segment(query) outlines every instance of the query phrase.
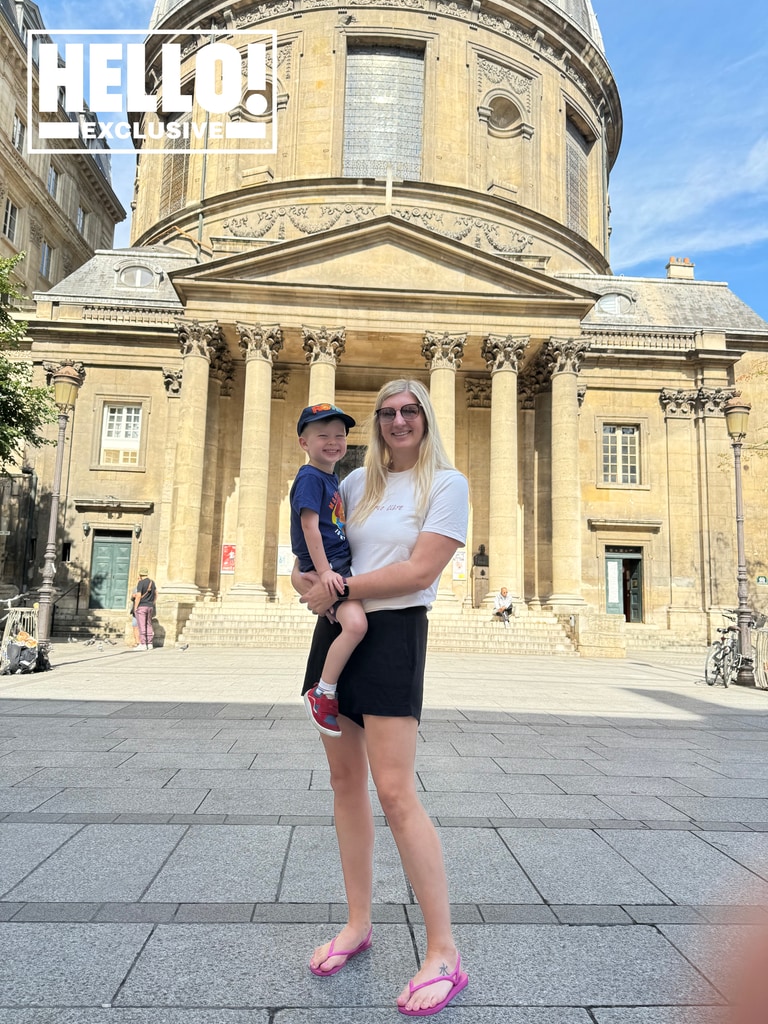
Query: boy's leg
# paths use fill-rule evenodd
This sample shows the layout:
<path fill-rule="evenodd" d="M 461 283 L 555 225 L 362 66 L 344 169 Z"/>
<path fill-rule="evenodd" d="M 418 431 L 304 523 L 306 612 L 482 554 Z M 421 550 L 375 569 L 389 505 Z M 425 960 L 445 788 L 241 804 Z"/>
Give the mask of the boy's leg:
<path fill-rule="evenodd" d="M 350 656 L 367 632 L 367 619 L 361 603 L 357 601 L 346 601 L 338 605 L 336 609 L 336 617 L 341 628 L 341 632 L 331 645 L 328 651 L 322 672 L 322 680 L 329 686 L 335 689 L 339 677 Z"/>

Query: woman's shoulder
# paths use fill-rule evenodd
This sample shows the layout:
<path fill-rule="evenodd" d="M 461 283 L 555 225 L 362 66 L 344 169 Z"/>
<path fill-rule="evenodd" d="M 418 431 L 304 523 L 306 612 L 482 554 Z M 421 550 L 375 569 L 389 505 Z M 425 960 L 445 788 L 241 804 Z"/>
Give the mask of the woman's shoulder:
<path fill-rule="evenodd" d="M 468 483 L 467 478 L 457 469 L 452 467 L 443 469 L 437 470 L 434 476 L 433 485 L 433 491 L 437 490 L 452 489 L 468 489 Z"/>

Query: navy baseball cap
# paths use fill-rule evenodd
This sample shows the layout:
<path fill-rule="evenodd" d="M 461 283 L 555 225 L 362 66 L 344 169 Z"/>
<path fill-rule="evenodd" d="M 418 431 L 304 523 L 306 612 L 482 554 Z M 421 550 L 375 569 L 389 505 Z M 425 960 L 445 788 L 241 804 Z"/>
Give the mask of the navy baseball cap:
<path fill-rule="evenodd" d="M 355 427 L 356 422 L 352 417 L 346 414 L 339 408 L 334 405 L 327 403 L 320 403 L 305 408 L 300 415 L 297 426 L 297 434 L 301 435 L 306 425 L 313 422 L 331 419 L 340 419 L 344 424 L 348 434 L 350 428 Z"/>

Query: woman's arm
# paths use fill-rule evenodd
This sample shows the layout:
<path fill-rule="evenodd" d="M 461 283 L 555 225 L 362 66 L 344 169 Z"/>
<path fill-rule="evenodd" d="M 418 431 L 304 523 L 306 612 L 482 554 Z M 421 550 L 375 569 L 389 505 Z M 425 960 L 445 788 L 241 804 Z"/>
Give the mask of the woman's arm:
<path fill-rule="evenodd" d="M 408 560 L 398 562 L 364 574 L 348 577 L 349 599 L 400 597 L 428 588 L 439 576 L 458 548 L 462 546 L 461 541 L 435 533 L 423 532 L 419 536 Z M 334 602 L 323 584 L 316 584 L 305 592 L 301 599 L 314 613 L 323 614 Z"/>

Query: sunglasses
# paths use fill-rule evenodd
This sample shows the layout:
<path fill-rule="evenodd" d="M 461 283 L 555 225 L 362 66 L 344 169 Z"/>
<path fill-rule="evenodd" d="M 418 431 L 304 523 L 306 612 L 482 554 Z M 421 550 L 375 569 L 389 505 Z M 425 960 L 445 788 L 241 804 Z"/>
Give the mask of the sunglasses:
<path fill-rule="evenodd" d="M 419 415 L 422 410 L 421 404 L 405 404 L 398 410 L 392 408 L 386 407 L 376 410 L 375 414 L 379 422 L 392 423 L 399 412 L 404 420 L 409 421 L 415 420 Z"/>

